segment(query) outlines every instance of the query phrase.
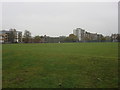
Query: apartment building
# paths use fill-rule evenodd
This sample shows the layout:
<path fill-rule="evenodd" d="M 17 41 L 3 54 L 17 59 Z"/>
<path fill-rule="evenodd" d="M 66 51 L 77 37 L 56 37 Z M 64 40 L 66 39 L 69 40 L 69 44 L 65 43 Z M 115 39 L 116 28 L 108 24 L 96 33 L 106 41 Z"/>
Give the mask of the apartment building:
<path fill-rule="evenodd" d="M 112 41 L 115 42 L 120 41 L 120 34 L 112 34 L 111 37 Z"/>
<path fill-rule="evenodd" d="M 77 28 L 73 30 L 73 34 L 77 36 L 80 42 L 81 41 L 83 42 L 88 41 L 98 41 L 102 38 L 102 34 L 92 33 L 88 32 L 83 29 L 79 28 Z"/>
<path fill-rule="evenodd" d="M 22 32 L 18 31 L 15 30 L 17 29 L 12 29 L 8 30 L 4 30 L 0 31 L 0 43 L 18 43 L 22 42 Z"/>
<path fill-rule="evenodd" d="M 85 37 L 84 39 L 85 35 L 85 30 L 81 29 L 82 28 L 78 28 L 73 30 L 73 34 L 77 36 L 79 41 L 84 41 Z"/>

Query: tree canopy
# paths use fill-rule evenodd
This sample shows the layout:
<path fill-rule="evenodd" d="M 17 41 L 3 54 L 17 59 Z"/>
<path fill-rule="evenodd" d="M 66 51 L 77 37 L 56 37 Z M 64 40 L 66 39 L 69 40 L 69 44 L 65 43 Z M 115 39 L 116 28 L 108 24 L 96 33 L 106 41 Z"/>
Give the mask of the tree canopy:
<path fill-rule="evenodd" d="M 76 36 L 73 34 L 69 34 L 69 36 L 65 38 L 65 41 L 70 42 L 77 42 L 78 40 L 77 36 Z"/>

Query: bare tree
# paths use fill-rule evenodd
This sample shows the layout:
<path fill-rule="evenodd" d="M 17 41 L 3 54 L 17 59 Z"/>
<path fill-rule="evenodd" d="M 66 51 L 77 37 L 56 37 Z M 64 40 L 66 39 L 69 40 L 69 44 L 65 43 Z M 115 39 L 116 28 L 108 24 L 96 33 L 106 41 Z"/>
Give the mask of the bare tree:
<path fill-rule="evenodd" d="M 28 43 L 32 42 L 31 41 L 31 32 L 27 30 L 25 30 L 24 33 L 23 38 L 23 42 Z"/>

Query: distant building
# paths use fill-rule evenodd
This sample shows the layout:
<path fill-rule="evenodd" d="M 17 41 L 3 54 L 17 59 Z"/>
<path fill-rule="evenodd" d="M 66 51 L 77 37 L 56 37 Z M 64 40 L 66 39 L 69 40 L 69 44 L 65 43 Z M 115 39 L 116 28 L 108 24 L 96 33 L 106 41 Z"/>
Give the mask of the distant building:
<path fill-rule="evenodd" d="M 100 41 L 101 37 L 102 39 L 102 34 L 92 33 L 86 31 L 80 28 L 75 29 L 73 30 L 73 34 L 77 36 L 79 40 L 80 41 L 84 42 L 89 41 Z"/>
<path fill-rule="evenodd" d="M 102 34 L 97 34 L 97 41 L 100 42 L 103 36 Z"/>
<path fill-rule="evenodd" d="M 8 35 L 6 33 L 2 33 L 0 30 L 0 43 L 3 43 L 8 41 Z"/>
<path fill-rule="evenodd" d="M 120 41 L 120 34 L 112 34 L 111 37 L 112 41 L 115 42 Z"/>
<path fill-rule="evenodd" d="M 85 32 L 86 31 L 80 28 L 75 29 L 73 30 L 73 34 L 77 36 L 79 40 L 80 41 L 84 41 Z"/>
<path fill-rule="evenodd" d="M 0 31 L 0 43 L 18 43 L 22 42 L 22 32 L 18 31 L 15 30 L 17 29 L 12 29 L 8 30 L 4 30 Z"/>

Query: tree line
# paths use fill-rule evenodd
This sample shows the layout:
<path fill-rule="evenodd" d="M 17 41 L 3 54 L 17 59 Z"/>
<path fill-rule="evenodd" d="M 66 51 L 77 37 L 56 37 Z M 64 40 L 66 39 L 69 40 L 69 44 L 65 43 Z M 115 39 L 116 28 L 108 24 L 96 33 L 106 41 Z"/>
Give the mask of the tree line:
<path fill-rule="evenodd" d="M 22 37 L 22 32 L 18 33 L 19 35 L 18 34 L 19 39 L 18 37 L 18 42 L 27 43 L 51 43 L 66 42 L 80 42 L 79 40 L 78 37 L 73 34 L 68 34 L 70 35 L 66 37 L 66 36 L 55 37 L 51 37 L 44 35 L 45 36 L 40 36 L 38 35 L 33 37 L 31 36 L 31 32 L 27 30 L 25 30 L 23 35 Z M 114 39 L 112 38 L 109 36 L 103 36 L 97 39 L 98 40 L 93 40 L 93 39 L 92 37 L 88 38 L 90 37 L 84 37 L 84 38 L 81 42 L 103 42 L 110 41 L 115 41 L 113 40 L 116 39 L 118 41 L 120 41 L 120 36 L 118 33 L 117 37 L 113 36 L 115 37 Z M 16 36 L 16 32 L 15 34 L 16 30 L 17 29 L 10 29 L 10 31 L 8 35 L 9 38 L 8 39 L 6 42 L 9 41 L 12 43 L 16 43 L 15 42 L 17 43 L 17 41 L 15 41 L 16 39 L 15 40 Z"/>
<path fill-rule="evenodd" d="M 56 42 L 61 42 L 59 41 L 64 42 L 74 42 L 78 41 L 77 35 L 76 37 L 74 34 L 71 34 L 67 37 L 64 36 L 62 37 L 63 36 L 55 38 L 53 37 L 47 37 L 46 35 L 44 36 L 40 36 L 38 35 L 33 37 L 31 36 L 31 32 L 27 30 L 25 30 L 24 33 L 22 40 L 22 42 L 27 43 L 43 43 L 44 41 L 44 43 L 48 41 L 48 38 L 50 43 L 50 39 L 54 39 L 55 40 L 56 38 Z"/>
<path fill-rule="evenodd" d="M 53 43 L 51 42 L 55 43 L 58 42 L 56 43 L 61 42 L 79 42 L 79 41 L 78 37 L 73 34 L 68 34 L 70 35 L 66 37 L 66 36 L 61 37 L 63 36 L 59 37 L 49 37 L 45 35 L 46 36 L 40 36 L 38 35 L 33 37 L 31 36 L 31 32 L 27 30 L 25 30 L 22 40 L 23 43 L 48 43 L 46 42 Z M 109 36 L 101 36 L 103 37 L 98 38 L 100 39 L 94 40 L 88 38 L 84 38 L 84 41 L 82 42 L 109 42 L 107 41 L 111 42 L 114 40 Z M 120 35 L 118 35 L 115 39 L 118 41 L 120 41 Z"/>

